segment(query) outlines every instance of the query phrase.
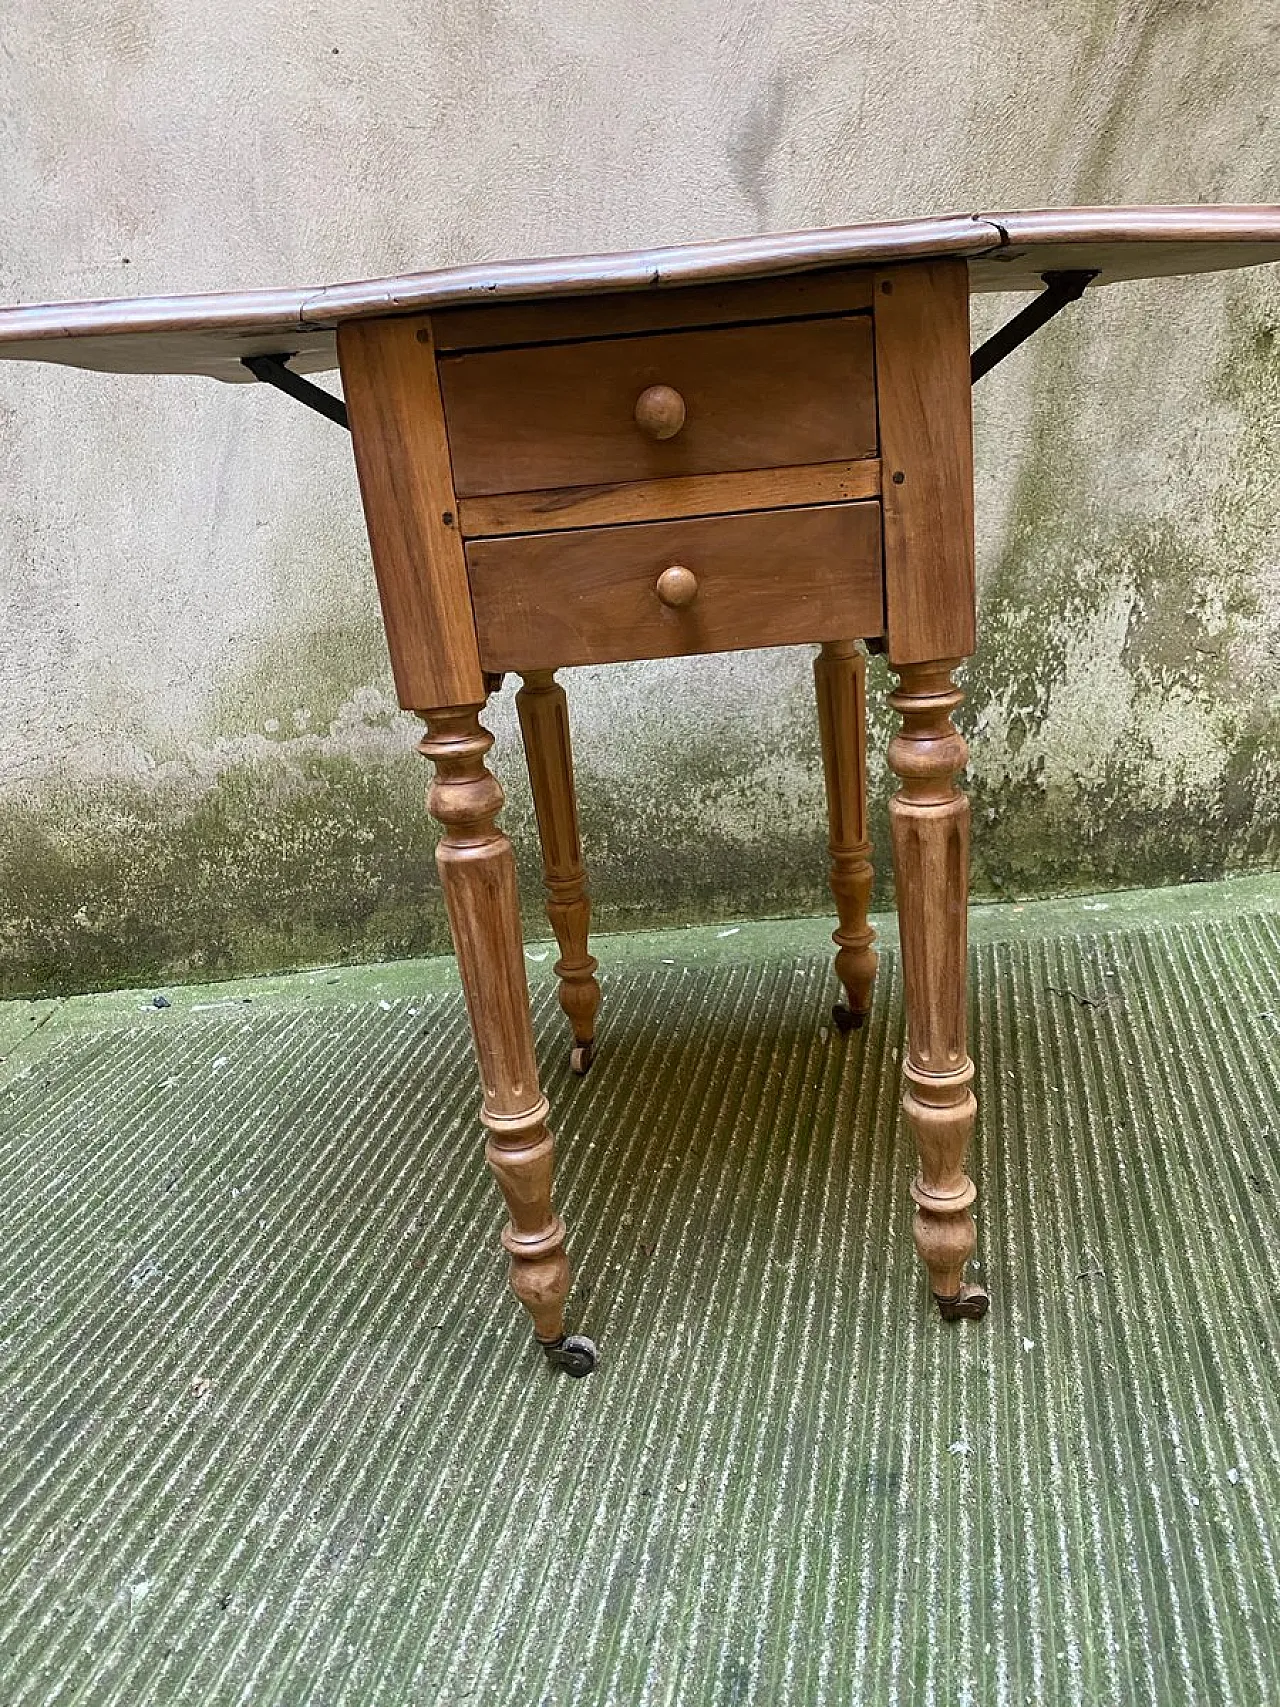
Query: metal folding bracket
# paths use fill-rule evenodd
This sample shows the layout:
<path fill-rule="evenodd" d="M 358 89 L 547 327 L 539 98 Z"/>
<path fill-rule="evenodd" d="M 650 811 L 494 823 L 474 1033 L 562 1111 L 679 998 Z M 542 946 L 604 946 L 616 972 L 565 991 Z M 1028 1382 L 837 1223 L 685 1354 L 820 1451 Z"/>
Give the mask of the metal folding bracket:
<path fill-rule="evenodd" d="M 289 352 L 275 355 L 242 357 L 240 362 L 261 382 L 269 384 L 346 429 L 350 430 L 347 410 L 343 401 L 287 367 Z"/>
<path fill-rule="evenodd" d="M 975 383 L 1066 306 L 1080 297 L 1088 285 L 1097 275 L 1097 270 L 1046 271 L 1042 276 L 1046 289 L 971 354 L 971 383 Z"/>

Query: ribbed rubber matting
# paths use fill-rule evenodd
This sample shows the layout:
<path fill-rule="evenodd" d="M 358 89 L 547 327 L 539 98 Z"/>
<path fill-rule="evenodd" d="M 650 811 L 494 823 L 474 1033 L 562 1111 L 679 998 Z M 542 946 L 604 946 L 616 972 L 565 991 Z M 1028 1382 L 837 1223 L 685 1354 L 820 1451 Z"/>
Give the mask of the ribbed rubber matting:
<path fill-rule="evenodd" d="M 537 975 L 539 1043 L 561 1143 L 560 1188 L 578 1274 L 572 1315 L 603 1347 L 599 1373 L 578 1383 L 545 1370 L 503 1285 L 496 1192 L 482 1168 L 462 1004 L 452 993 L 286 1010 L 239 1008 L 67 1035 L 1 1089 L 0 1702 L 26 1703 L 627 1704 L 1263 1703 L 1280 1700 L 1280 1402 L 1277 1397 L 1280 916 L 1265 912 L 1218 923 L 982 944 L 974 951 L 981 1246 L 995 1303 L 985 1324 L 944 1327 L 929 1309 L 909 1236 L 909 1147 L 897 1114 L 901 1008 L 897 961 L 886 953 L 869 1030 L 845 1042 L 828 1031 L 829 961 L 806 955 L 717 965 L 629 964 L 607 979 L 605 1048 L 586 1082 L 570 1080 L 545 969 Z"/>

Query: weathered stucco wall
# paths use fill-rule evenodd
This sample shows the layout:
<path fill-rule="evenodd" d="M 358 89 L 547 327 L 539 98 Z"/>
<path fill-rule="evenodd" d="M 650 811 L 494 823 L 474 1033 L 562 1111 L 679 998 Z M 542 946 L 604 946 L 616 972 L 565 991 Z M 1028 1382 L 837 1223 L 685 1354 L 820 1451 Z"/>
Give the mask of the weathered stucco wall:
<path fill-rule="evenodd" d="M 325 281 L 500 255 L 619 247 L 929 211 L 1101 201 L 1277 200 L 1280 22 L 1263 0 L 1144 0 L 1084 6 L 1018 0 L 632 5 L 603 0 L 191 4 L 191 0 L 42 0 L 4 19 L 1 293 L 10 300 Z M 197 380 L 107 378 L 51 369 L 0 367 L 4 661 L 0 676 L 0 978 L 9 991 L 57 990 L 422 951 L 444 943 L 412 725 L 393 706 L 346 436 L 281 398 Z M 977 893 L 1021 894 L 1177 880 L 1280 861 L 1280 271 L 1118 289 L 1085 301 L 977 390 L 982 650 L 968 672 Z M 793 651 L 568 674 L 598 922 L 606 926 L 825 907 L 822 815 L 807 654 Z M 531 876 L 535 850 L 508 689 L 492 711 L 512 828 Z M 886 716 L 874 724 L 881 870 Z M 986 299 L 975 338 L 1017 301 Z"/>

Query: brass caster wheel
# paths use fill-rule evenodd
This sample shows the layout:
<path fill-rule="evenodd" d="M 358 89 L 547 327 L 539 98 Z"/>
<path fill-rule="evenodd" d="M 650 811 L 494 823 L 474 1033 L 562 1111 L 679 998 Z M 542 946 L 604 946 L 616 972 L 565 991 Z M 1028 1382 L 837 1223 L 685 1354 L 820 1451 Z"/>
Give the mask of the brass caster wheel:
<path fill-rule="evenodd" d="M 580 1335 L 568 1335 L 555 1342 L 538 1342 L 552 1368 L 565 1373 L 574 1378 L 581 1378 L 593 1372 L 597 1366 L 598 1354 L 596 1346 L 590 1338 Z"/>
<path fill-rule="evenodd" d="M 943 1321 L 970 1320 L 981 1320 L 988 1311 L 990 1299 L 985 1289 L 975 1284 L 965 1283 L 958 1294 L 949 1298 L 935 1295 L 935 1300 Z"/>
<path fill-rule="evenodd" d="M 843 1002 L 836 1002 L 831 1011 L 832 1020 L 838 1032 L 845 1035 L 864 1026 L 867 1016 L 865 1012 L 856 1012 Z"/>
<path fill-rule="evenodd" d="M 595 1044 L 594 1040 L 585 1044 L 575 1045 L 570 1052 L 570 1063 L 571 1071 L 577 1076 L 581 1077 L 586 1075 L 594 1059 L 595 1053 Z"/>

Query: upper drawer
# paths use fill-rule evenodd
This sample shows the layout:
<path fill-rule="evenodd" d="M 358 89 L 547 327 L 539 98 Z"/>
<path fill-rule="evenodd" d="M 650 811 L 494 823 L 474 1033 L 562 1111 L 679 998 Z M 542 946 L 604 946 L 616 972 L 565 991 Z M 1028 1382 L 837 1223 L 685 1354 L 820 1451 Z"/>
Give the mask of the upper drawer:
<path fill-rule="evenodd" d="M 439 368 L 456 491 L 459 497 L 856 459 L 876 455 L 877 443 L 871 322 L 867 315 L 510 349 L 440 358 Z M 680 394 L 685 418 L 671 436 L 657 437 L 636 418 L 640 395 L 656 385 Z M 671 412 L 657 426 L 668 430 L 680 409 L 663 393 Z"/>

